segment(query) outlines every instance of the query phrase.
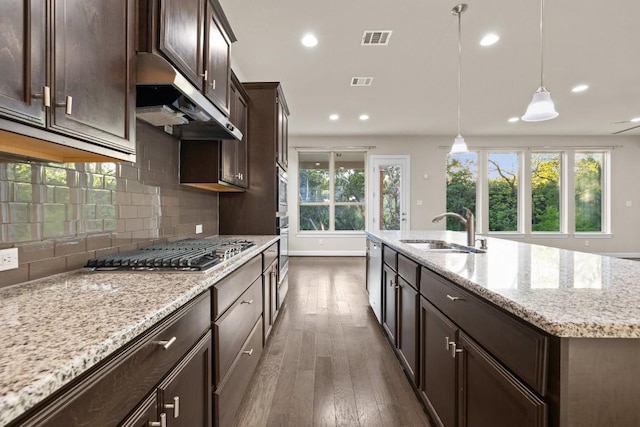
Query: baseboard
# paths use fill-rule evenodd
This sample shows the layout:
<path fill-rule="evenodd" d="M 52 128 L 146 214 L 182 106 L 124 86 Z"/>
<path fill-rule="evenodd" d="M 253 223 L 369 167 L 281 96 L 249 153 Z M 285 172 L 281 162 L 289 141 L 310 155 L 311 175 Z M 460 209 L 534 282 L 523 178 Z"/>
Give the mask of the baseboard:
<path fill-rule="evenodd" d="M 335 256 L 348 256 L 359 257 L 366 256 L 366 251 L 289 251 L 289 256 L 313 257 L 328 256 L 330 257 Z"/>

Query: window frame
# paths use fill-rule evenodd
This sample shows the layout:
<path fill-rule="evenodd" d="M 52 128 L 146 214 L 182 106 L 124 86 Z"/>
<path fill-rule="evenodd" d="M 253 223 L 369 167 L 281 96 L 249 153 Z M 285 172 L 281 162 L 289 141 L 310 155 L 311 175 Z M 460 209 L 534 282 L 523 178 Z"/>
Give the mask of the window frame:
<path fill-rule="evenodd" d="M 366 189 L 368 176 L 367 165 L 367 155 L 366 151 L 345 149 L 345 150 L 336 149 L 328 150 L 308 149 L 310 150 L 299 150 L 298 153 L 297 206 L 298 218 L 297 233 L 304 236 L 320 235 L 322 236 L 357 235 L 361 235 L 365 233 L 367 220 L 367 208 Z M 328 154 L 329 159 L 329 200 L 326 202 L 300 202 L 300 155 L 306 153 L 317 153 Z M 335 165 L 336 159 L 335 153 L 344 153 L 346 152 L 362 154 L 364 179 L 363 180 L 363 186 L 364 202 L 337 202 L 335 197 L 336 167 Z M 302 230 L 300 226 L 300 206 L 328 206 L 329 210 L 329 229 L 325 230 Z M 336 216 L 335 211 L 336 206 L 362 206 L 364 215 L 363 230 L 336 230 L 335 223 Z"/>

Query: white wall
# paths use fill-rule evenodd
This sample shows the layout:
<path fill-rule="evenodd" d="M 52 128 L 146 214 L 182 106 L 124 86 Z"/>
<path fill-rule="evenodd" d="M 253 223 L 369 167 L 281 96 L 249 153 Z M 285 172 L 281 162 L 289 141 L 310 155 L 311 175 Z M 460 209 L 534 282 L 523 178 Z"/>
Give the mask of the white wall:
<path fill-rule="evenodd" d="M 446 203 L 445 180 L 447 147 L 452 143 L 453 137 L 409 137 L 405 136 L 391 137 L 315 137 L 289 136 L 289 180 L 290 250 L 292 255 L 363 255 L 365 251 L 365 236 L 344 237 L 327 235 L 310 237 L 302 236 L 298 232 L 297 188 L 298 182 L 297 147 L 332 147 L 376 146 L 368 151 L 368 155 L 409 155 L 411 160 L 410 168 L 411 172 L 410 221 L 412 230 L 444 229 L 444 223 L 433 224 L 430 218 L 445 211 Z M 471 149 L 485 147 L 497 148 L 530 147 L 617 147 L 612 151 L 611 166 L 611 196 L 612 210 L 611 214 L 612 234 L 611 238 L 589 238 L 589 246 L 585 246 L 585 239 L 569 236 L 565 238 L 544 238 L 530 237 L 517 239 L 527 242 L 583 251 L 640 257 L 640 137 L 608 136 L 595 137 L 573 136 L 556 137 L 465 137 Z M 632 207 L 626 207 L 627 200 L 632 202 Z M 425 203 L 417 207 L 417 199 Z"/>

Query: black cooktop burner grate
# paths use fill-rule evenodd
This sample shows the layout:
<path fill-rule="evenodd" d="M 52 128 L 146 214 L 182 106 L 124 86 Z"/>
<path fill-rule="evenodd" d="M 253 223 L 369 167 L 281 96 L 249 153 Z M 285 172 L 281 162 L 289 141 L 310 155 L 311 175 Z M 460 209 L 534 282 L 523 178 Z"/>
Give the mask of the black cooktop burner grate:
<path fill-rule="evenodd" d="M 151 271 L 199 271 L 208 269 L 226 260 L 253 246 L 254 243 L 245 239 L 188 239 L 160 244 L 118 254 L 108 255 L 88 260 L 85 267 L 97 271 Z"/>

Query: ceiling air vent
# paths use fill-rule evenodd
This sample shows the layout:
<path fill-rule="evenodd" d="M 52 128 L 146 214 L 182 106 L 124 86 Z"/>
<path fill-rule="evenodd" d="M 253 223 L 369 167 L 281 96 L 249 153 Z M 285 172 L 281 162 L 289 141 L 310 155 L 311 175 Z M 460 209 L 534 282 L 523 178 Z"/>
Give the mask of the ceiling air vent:
<path fill-rule="evenodd" d="M 373 79 L 373 77 L 352 77 L 350 86 L 371 86 Z"/>
<path fill-rule="evenodd" d="M 361 45 L 366 46 L 384 46 L 388 45 L 392 32 L 391 30 L 374 30 L 376 31 L 365 30 L 363 34 Z"/>

